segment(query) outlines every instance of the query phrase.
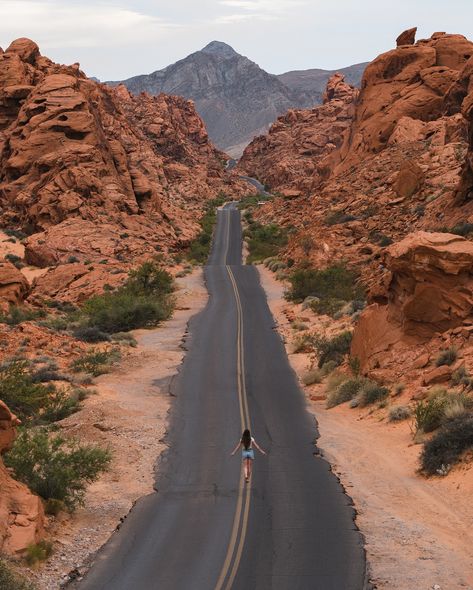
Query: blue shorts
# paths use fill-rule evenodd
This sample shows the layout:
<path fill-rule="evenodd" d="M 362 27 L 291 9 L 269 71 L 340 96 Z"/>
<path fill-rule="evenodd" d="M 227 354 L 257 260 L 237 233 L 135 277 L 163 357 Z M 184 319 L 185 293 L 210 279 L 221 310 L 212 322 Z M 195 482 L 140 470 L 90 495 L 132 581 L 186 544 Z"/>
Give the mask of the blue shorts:
<path fill-rule="evenodd" d="M 247 459 L 254 460 L 254 450 L 252 449 L 243 449 L 242 452 L 242 457 L 243 459 Z"/>

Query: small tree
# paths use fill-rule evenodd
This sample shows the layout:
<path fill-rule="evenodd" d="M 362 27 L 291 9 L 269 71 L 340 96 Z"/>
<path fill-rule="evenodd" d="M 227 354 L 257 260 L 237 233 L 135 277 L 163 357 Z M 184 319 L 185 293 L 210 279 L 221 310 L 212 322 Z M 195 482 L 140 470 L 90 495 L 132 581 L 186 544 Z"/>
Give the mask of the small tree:
<path fill-rule="evenodd" d="M 12 448 L 5 456 L 5 464 L 12 469 L 16 478 L 29 486 L 33 491 L 46 500 L 53 499 L 61 502 L 70 510 L 83 503 L 86 485 L 97 480 L 100 474 L 108 469 L 111 459 L 110 451 L 92 446 L 82 446 L 75 440 L 67 440 L 60 436 L 49 437 L 47 431 L 43 429 L 33 432 L 26 430 L 21 431 Z"/>

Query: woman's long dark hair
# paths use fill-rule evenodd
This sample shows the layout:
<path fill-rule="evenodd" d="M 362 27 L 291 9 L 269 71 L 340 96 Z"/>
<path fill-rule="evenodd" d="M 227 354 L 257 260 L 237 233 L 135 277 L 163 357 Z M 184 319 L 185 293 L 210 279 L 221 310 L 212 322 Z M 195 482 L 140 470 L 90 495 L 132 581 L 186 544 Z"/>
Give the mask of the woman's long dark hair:
<path fill-rule="evenodd" d="M 251 434 L 249 429 L 245 429 L 242 435 L 241 442 L 244 446 L 245 449 L 248 450 L 251 444 Z"/>

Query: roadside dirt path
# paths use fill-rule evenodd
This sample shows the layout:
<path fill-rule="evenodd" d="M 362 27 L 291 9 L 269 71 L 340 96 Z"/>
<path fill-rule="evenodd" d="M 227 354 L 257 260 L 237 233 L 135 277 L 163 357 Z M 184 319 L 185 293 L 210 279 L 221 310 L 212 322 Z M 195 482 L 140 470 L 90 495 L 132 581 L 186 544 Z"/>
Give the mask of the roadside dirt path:
<path fill-rule="evenodd" d="M 473 504 L 473 463 L 461 465 L 444 478 L 422 478 L 416 474 L 420 445 L 413 445 L 408 423 L 389 424 L 377 414 L 342 406 L 327 411 L 324 401 L 311 401 L 310 396 L 318 397 L 323 394 L 324 384 L 304 388 L 307 394 L 308 408 L 317 419 L 320 433 L 318 444 L 353 500 L 358 513 L 357 523 L 365 537 L 368 562 L 371 569 L 371 578 L 378 590 L 446 590 L 473 589 Z M 310 366 L 309 354 L 290 354 L 291 328 L 285 312 L 289 307 L 296 316 L 301 313 L 299 308 L 285 301 L 283 297 L 284 286 L 265 267 L 259 267 L 262 284 L 267 294 L 270 307 L 286 346 L 293 369 L 300 377 Z M 308 316 L 313 313 L 305 311 L 301 315 Z"/>

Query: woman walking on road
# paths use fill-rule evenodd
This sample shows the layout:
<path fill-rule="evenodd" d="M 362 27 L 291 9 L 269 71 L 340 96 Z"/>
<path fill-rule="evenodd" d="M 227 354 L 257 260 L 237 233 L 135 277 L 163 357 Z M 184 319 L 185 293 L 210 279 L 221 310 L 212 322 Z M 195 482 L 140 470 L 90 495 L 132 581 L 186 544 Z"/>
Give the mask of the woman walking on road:
<path fill-rule="evenodd" d="M 245 429 L 242 434 L 241 438 L 235 447 L 231 454 L 233 456 L 241 446 L 242 450 L 242 458 L 244 466 L 245 481 L 248 482 L 251 475 L 252 467 L 252 462 L 254 459 L 254 455 L 253 444 L 264 456 L 267 453 L 262 449 L 260 447 L 252 436 L 249 429 Z"/>

